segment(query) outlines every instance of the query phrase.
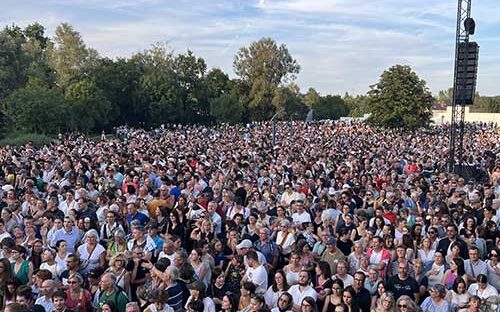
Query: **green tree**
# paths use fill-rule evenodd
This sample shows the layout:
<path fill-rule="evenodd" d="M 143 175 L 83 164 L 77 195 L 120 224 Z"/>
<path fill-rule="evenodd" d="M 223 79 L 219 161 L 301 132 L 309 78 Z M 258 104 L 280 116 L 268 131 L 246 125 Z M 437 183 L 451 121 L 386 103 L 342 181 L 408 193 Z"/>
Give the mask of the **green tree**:
<path fill-rule="evenodd" d="M 233 124 L 242 122 L 244 108 L 240 100 L 240 98 L 236 90 L 232 90 L 228 92 L 223 94 L 218 97 L 211 100 L 210 103 L 210 114 L 219 122 L 229 123 Z"/>
<path fill-rule="evenodd" d="M 96 63 L 98 58 L 97 52 L 93 49 L 87 48 L 79 32 L 75 31 L 72 26 L 66 23 L 63 23 L 56 28 L 54 40 L 54 44 L 51 44 L 49 48 L 49 64 L 56 72 L 57 80 L 57 84 L 64 89 L 74 82 L 85 76 Z"/>
<path fill-rule="evenodd" d="M 241 80 L 248 85 L 250 90 L 247 103 L 249 111 L 249 115 L 252 119 L 261 120 L 270 118 L 274 113 L 276 107 L 272 104 L 274 92 L 281 84 L 295 80 L 295 75 L 299 73 L 300 67 L 295 59 L 294 60 L 290 54 L 287 47 L 283 44 L 279 46 L 272 38 L 263 38 L 258 41 L 251 43 L 249 47 L 244 47 L 239 50 L 235 57 L 233 64 L 234 70 Z"/>
<path fill-rule="evenodd" d="M 327 95 L 321 97 L 312 107 L 314 111 L 314 119 L 318 120 L 329 119 L 335 120 L 348 115 L 349 111 L 347 106 L 341 96 L 337 95 Z"/>
<path fill-rule="evenodd" d="M 222 70 L 218 68 L 214 68 L 207 72 L 204 78 L 204 85 L 206 89 L 208 99 L 214 99 L 219 97 L 223 94 L 229 93 L 230 89 L 230 80 L 227 74 L 222 71 Z"/>
<path fill-rule="evenodd" d="M 437 101 L 446 103 L 447 106 L 452 104 L 453 92 L 453 88 L 451 87 L 446 90 L 441 90 L 438 92 Z"/>
<path fill-rule="evenodd" d="M 166 44 L 157 43 L 148 50 L 134 56 L 135 60 L 141 65 L 143 72 L 139 83 L 140 91 L 146 99 L 146 107 L 149 114 L 146 125 L 156 126 L 168 122 L 174 123 L 183 122 L 186 114 L 184 110 L 181 88 L 175 69 L 175 58 L 172 52 Z"/>
<path fill-rule="evenodd" d="M 413 72 L 409 66 L 396 65 L 383 72 L 378 83 L 370 87 L 368 102 L 368 109 L 371 114 L 370 121 L 377 125 L 382 126 L 396 128 L 413 129 L 428 125 L 432 116 L 431 106 L 432 108 L 433 98 L 426 85 L 425 81 L 420 79 L 415 72 Z"/>
<path fill-rule="evenodd" d="M 22 29 L 15 25 L 4 28 L 0 33 L 0 100 L 15 90 L 24 86 L 27 81 L 26 73 L 30 63 L 30 59 L 25 50 L 24 45 L 26 41 Z"/>
<path fill-rule="evenodd" d="M 48 88 L 45 86 L 34 83 L 30 83 L 24 88 L 18 89 L 11 93 L 2 103 L 2 111 L 11 126 L 11 130 L 19 130 L 27 132 L 44 133 L 56 133 L 66 129 L 66 106 L 63 95 L 58 90 Z"/>
<path fill-rule="evenodd" d="M 88 132 L 93 130 L 96 131 L 103 129 L 108 123 L 108 114 L 111 109 L 111 105 L 104 95 L 104 94 L 97 86 L 95 82 L 88 78 L 85 78 L 68 86 L 65 93 L 65 97 L 68 104 L 69 114 L 67 123 L 70 129 Z"/>
<path fill-rule="evenodd" d="M 297 89 L 292 85 L 292 88 L 286 87 L 278 87 L 275 91 L 272 101 L 276 111 L 284 109 L 285 115 L 288 119 L 292 119 L 296 120 L 300 119 L 304 119 L 309 109 L 302 101 L 299 94 Z"/>
<path fill-rule="evenodd" d="M 310 108 L 314 105 L 319 101 L 321 96 L 320 95 L 314 88 L 309 88 L 307 92 L 304 96 L 304 97 L 303 101 L 306 106 Z"/>
<path fill-rule="evenodd" d="M 182 118 L 184 122 L 202 122 L 207 119 L 210 109 L 206 90 L 203 83 L 207 67 L 203 58 L 197 58 L 189 49 L 186 54 L 179 54 L 174 61 L 174 72 L 179 83 L 183 106 L 181 110 L 184 112 Z"/>
<path fill-rule="evenodd" d="M 106 98 L 110 103 L 111 110 L 108 115 L 109 119 L 111 125 L 118 125 L 127 124 L 136 126 L 144 124 L 149 117 L 147 100 L 140 88 L 140 80 L 143 73 L 142 68 L 138 61 L 134 58 L 130 59 L 119 58 L 115 60 L 105 58 L 100 61 L 100 65 L 95 67 L 90 76 L 97 86 L 103 93 Z"/>
<path fill-rule="evenodd" d="M 500 96 L 481 96 L 477 93 L 474 101 L 474 105 L 470 108 L 480 112 L 491 113 L 500 113 Z"/>
<path fill-rule="evenodd" d="M 353 96 L 346 92 L 346 93 L 343 98 L 343 99 L 345 103 L 349 109 L 349 115 L 353 117 L 361 117 L 368 112 L 367 103 L 367 99 L 369 98 L 365 95 L 359 95 Z"/>

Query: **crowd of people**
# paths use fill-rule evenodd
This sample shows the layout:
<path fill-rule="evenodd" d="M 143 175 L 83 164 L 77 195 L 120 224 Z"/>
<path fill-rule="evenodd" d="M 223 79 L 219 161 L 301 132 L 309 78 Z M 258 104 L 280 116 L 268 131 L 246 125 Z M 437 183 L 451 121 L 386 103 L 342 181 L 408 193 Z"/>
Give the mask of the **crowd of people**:
<path fill-rule="evenodd" d="M 4 147 L 0 149 L 1 174 L 0 265 L 0 303 L 4 311 L 146 312 L 262 312 L 416 312 L 478 311 L 485 299 L 493 300 L 500 290 L 500 129 L 496 125 L 470 124 L 466 126 L 463 157 L 465 163 L 485 173 L 479 178 L 469 180 L 446 171 L 448 153 L 447 126 L 432 127 L 412 133 L 376 128 L 361 122 L 328 122 L 278 122 L 275 139 L 270 123 L 255 123 L 244 126 L 166 126 L 150 131 L 120 126 L 115 136 L 103 134 L 99 143 L 79 134 L 61 135 L 59 141 L 47 146 Z"/>

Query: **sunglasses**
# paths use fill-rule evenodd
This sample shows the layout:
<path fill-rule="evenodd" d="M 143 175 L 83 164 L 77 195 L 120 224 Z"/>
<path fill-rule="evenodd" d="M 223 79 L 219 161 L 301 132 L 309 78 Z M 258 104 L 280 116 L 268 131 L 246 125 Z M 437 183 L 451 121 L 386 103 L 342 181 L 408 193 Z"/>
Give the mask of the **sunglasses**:
<path fill-rule="evenodd" d="M 406 308 L 409 307 L 405 304 L 398 304 L 398 308 Z"/>

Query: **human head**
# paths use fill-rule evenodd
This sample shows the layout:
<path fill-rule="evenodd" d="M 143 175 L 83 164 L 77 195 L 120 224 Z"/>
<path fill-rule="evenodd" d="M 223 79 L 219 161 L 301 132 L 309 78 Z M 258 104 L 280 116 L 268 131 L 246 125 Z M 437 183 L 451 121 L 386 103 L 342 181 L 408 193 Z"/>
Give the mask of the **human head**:
<path fill-rule="evenodd" d="M 461 294 L 465 293 L 466 290 L 467 292 L 467 287 L 465 282 L 463 278 L 459 277 L 457 277 L 454 282 L 452 288 L 457 294 Z"/>
<path fill-rule="evenodd" d="M 293 298 L 291 294 L 285 291 L 279 296 L 277 304 L 279 309 L 282 311 L 287 311 L 292 309 L 293 303 Z"/>
<path fill-rule="evenodd" d="M 65 217 L 64 220 L 64 225 L 63 225 L 66 231 L 71 231 L 73 229 L 74 223 L 72 219 L 72 218 L 69 217 Z"/>
<path fill-rule="evenodd" d="M 446 290 L 443 285 L 439 284 L 437 284 L 429 288 L 429 293 L 431 294 L 431 298 L 433 296 L 437 296 L 441 298 L 444 298 L 446 294 Z"/>
<path fill-rule="evenodd" d="M 10 303 L 5 307 L 4 312 L 24 312 L 26 311 L 26 307 L 25 306 L 18 303 Z"/>
<path fill-rule="evenodd" d="M 477 283 L 479 288 L 481 289 L 485 289 L 488 285 L 488 280 L 486 276 L 487 275 L 481 274 L 480 273 L 477 277 Z"/>
<path fill-rule="evenodd" d="M 406 295 L 401 295 L 403 296 L 399 297 L 396 303 L 396 311 L 399 312 L 416 312 L 417 310 L 417 306 L 413 300 L 408 296 Z"/>
<path fill-rule="evenodd" d="M 203 300 L 204 297 L 205 299 L 205 292 L 206 288 L 204 283 L 200 281 L 195 281 L 191 283 L 186 287 L 189 289 L 190 295 L 194 298 L 199 300 Z"/>
<path fill-rule="evenodd" d="M 317 276 L 322 276 L 326 278 L 330 277 L 332 275 L 330 265 L 325 261 L 319 261 L 316 266 L 316 272 L 315 272 Z"/>
<path fill-rule="evenodd" d="M 28 308 L 32 306 L 33 304 L 33 293 L 31 287 L 27 285 L 22 285 L 17 288 L 16 293 L 16 303 Z"/>
<path fill-rule="evenodd" d="M 477 246 L 473 245 L 469 247 L 469 256 L 470 260 L 474 262 L 478 261 L 479 257 L 479 248 Z"/>
<path fill-rule="evenodd" d="M 316 312 L 317 310 L 316 300 L 309 296 L 308 296 L 304 298 L 301 303 L 301 312 Z"/>
<path fill-rule="evenodd" d="M 309 285 L 310 281 L 310 275 L 309 271 L 305 270 L 301 270 L 303 271 L 300 271 L 298 279 L 298 284 L 301 286 L 305 286 Z"/>
<path fill-rule="evenodd" d="M 128 302 L 126 305 L 125 312 L 139 312 L 141 311 L 138 303 L 136 302 Z"/>
<path fill-rule="evenodd" d="M 453 239 L 455 239 L 458 232 L 456 225 L 452 224 L 448 224 L 446 227 L 446 231 L 448 238 Z"/>
<path fill-rule="evenodd" d="M 80 261 L 79 257 L 75 254 L 71 254 L 67 256 L 66 264 L 68 269 L 74 270 L 79 267 L 80 263 Z"/>
<path fill-rule="evenodd" d="M 58 290 L 54 292 L 52 296 L 52 301 L 54 305 L 55 311 L 63 311 L 65 308 L 65 302 L 67 298 L 66 292 L 62 290 Z"/>
<path fill-rule="evenodd" d="M 364 287 L 365 275 L 363 272 L 356 272 L 354 275 L 354 281 L 352 287 L 356 290 L 358 291 Z"/>
<path fill-rule="evenodd" d="M 112 273 L 104 273 L 101 277 L 100 284 L 101 287 L 101 291 L 109 291 L 115 288 L 116 282 L 116 276 Z"/>
<path fill-rule="evenodd" d="M 265 302 L 263 297 L 259 295 L 255 294 L 253 294 L 250 299 L 249 310 L 247 311 L 252 312 L 257 312 L 265 306 Z"/>
<path fill-rule="evenodd" d="M 221 308 L 224 311 L 232 312 L 236 312 L 238 308 L 237 296 L 230 292 L 228 292 L 223 296 Z"/>
<path fill-rule="evenodd" d="M 253 250 L 249 250 L 246 255 L 249 266 L 254 267 L 254 266 L 258 266 L 259 262 L 258 261 L 258 256 L 257 252 Z"/>
<path fill-rule="evenodd" d="M 51 279 L 49 279 L 44 281 L 43 280 L 41 287 L 40 286 L 40 291 L 41 295 L 45 296 L 48 298 L 52 298 L 52 295 L 54 291 L 55 282 Z"/>

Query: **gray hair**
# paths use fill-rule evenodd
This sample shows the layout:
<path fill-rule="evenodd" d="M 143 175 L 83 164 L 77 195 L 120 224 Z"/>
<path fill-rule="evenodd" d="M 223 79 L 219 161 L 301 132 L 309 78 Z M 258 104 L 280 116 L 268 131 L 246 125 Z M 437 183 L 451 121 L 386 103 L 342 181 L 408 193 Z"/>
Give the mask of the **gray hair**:
<path fill-rule="evenodd" d="M 417 310 L 417 306 L 415 302 L 410 297 L 406 295 L 403 295 L 397 299 L 396 304 L 396 311 L 400 311 L 400 309 L 398 307 L 401 301 L 406 301 L 408 311 L 412 312 L 416 312 Z"/>
<path fill-rule="evenodd" d="M 94 236 L 98 242 L 99 240 L 99 236 L 98 232 L 94 229 L 89 229 L 91 230 L 88 230 L 85 234 L 83 238 L 83 239 L 85 242 L 88 237 L 89 236 Z"/>
<path fill-rule="evenodd" d="M 179 277 L 179 271 L 176 267 L 170 266 L 168 266 L 164 273 L 169 276 L 172 281 L 177 281 Z"/>
<path fill-rule="evenodd" d="M 126 305 L 126 309 L 131 308 L 135 309 L 133 310 L 139 312 L 140 310 L 139 304 L 136 302 L 128 302 Z"/>
<path fill-rule="evenodd" d="M 82 275 L 78 273 L 74 273 L 72 274 L 68 277 L 68 281 L 70 279 L 75 279 L 77 280 L 79 285 L 81 286 L 84 282 L 84 280 L 82 276 L 80 276 Z"/>
<path fill-rule="evenodd" d="M 110 272 L 106 273 L 101 277 L 108 276 L 112 282 L 113 285 L 116 285 L 117 279 L 116 275 L 113 273 Z"/>

